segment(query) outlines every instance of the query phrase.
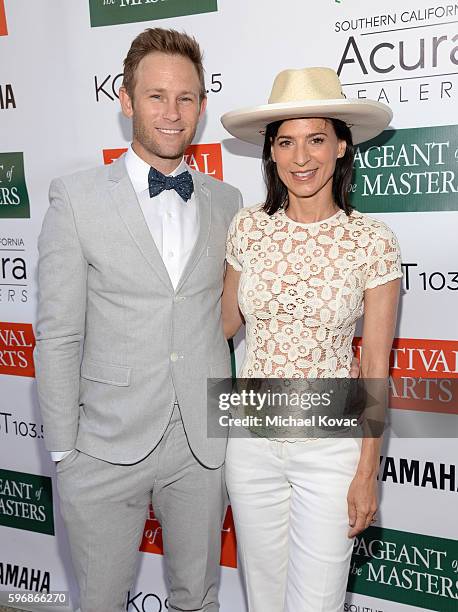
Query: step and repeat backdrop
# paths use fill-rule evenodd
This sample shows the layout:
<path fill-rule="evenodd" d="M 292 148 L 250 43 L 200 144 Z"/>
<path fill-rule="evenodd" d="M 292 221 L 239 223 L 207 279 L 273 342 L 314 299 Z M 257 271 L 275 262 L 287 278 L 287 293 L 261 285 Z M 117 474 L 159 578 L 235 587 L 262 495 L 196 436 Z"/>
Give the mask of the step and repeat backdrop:
<path fill-rule="evenodd" d="M 130 140 L 130 123 L 119 113 L 118 90 L 122 80 L 122 62 L 133 38 L 146 27 L 172 27 L 193 34 L 204 47 L 209 109 L 186 156 L 189 166 L 241 188 L 246 206 L 262 201 L 264 192 L 260 169 L 260 149 L 229 138 L 218 118 L 227 110 L 266 102 L 274 75 L 283 69 L 326 65 L 338 70 L 346 97 L 371 98 L 390 104 L 395 114 L 389 130 L 358 150 L 352 191 L 355 208 L 385 220 L 399 236 L 403 258 L 404 277 L 399 322 L 392 351 L 390 428 L 380 457 L 380 509 L 377 523 L 355 540 L 345 610 L 353 612 L 407 612 L 413 610 L 458 611 L 458 513 L 457 420 L 458 334 L 457 311 L 458 285 L 458 4 L 426 0 L 387 0 L 381 3 L 352 0 L 261 0 L 0 0 L 0 594 L 9 590 L 71 591 L 71 611 L 79 605 L 55 488 L 54 467 L 43 444 L 43 428 L 35 394 L 33 352 L 35 343 L 37 239 L 47 205 L 47 190 L 52 177 L 110 162 L 124 151 Z M 139 573 L 128 603 L 127 611 L 158 612 L 168 609 L 162 562 L 161 529 L 151 508 L 144 532 Z M 221 612 L 247 611 L 237 564 L 235 533 L 229 508 L 222 530 Z M 236 363 L 243 359 L 243 336 L 235 340 Z"/>

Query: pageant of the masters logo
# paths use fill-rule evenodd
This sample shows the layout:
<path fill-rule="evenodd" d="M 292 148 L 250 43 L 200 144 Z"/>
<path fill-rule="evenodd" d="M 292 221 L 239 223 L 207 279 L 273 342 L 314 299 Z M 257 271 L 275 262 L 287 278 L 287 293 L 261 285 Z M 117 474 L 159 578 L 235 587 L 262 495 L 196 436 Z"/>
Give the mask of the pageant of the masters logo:
<path fill-rule="evenodd" d="M 10 152 L 8 153 L 0 153 L 0 218 L 30 218 L 30 208 L 27 187 L 25 178 L 23 152 Z"/>
<path fill-rule="evenodd" d="M 52 485 L 51 478 L 45 476 L 0 469 L 0 525 L 20 529 L 52 535 L 55 533 L 54 528 Z"/>
<path fill-rule="evenodd" d="M 122 24 L 135 22 L 150 21 L 173 17 L 213 12 L 218 11 L 217 0 L 89 0 L 91 27 Z"/>
<path fill-rule="evenodd" d="M 458 210 L 458 125 L 394 130 L 386 130 L 376 138 L 357 147 L 355 158 L 355 177 L 351 188 L 353 201 L 360 212 L 392 212 L 445 211 Z"/>
<path fill-rule="evenodd" d="M 454 540 L 376 527 L 370 527 L 355 539 L 347 590 L 351 592 L 413 606 L 413 609 L 424 609 L 445 612 L 455 612 L 458 604 L 458 543 Z"/>

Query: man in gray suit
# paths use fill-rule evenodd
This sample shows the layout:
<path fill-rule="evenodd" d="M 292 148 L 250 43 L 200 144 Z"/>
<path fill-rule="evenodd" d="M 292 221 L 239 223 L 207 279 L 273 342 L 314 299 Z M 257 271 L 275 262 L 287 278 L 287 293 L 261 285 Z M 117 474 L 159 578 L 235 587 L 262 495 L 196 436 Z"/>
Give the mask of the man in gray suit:
<path fill-rule="evenodd" d="M 133 142 L 125 156 L 110 165 L 56 179 L 50 187 L 50 203 L 39 240 L 39 306 L 36 357 L 37 380 L 47 448 L 55 454 L 60 501 L 80 591 L 82 612 L 120 612 L 126 609 L 126 595 L 135 578 L 136 560 L 150 501 L 162 526 L 170 591 L 169 610 L 214 612 L 218 610 L 217 585 L 225 491 L 222 469 L 226 440 L 207 438 L 206 377 L 230 377 L 230 353 L 222 331 L 220 306 L 224 269 L 226 232 L 242 201 L 237 189 L 188 168 L 183 160 L 184 151 L 191 142 L 206 105 L 201 52 L 195 40 L 184 34 L 157 28 L 142 32 L 133 42 L 124 63 L 124 81 L 119 95 L 123 113 L 133 119 Z"/>

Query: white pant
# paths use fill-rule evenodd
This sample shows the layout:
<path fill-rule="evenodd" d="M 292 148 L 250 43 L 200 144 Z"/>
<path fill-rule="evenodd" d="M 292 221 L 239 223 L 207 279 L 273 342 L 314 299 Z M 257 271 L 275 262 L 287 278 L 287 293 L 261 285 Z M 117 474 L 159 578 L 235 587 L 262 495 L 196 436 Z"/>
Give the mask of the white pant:
<path fill-rule="evenodd" d="M 353 543 L 347 536 L 349 524 L 346 496 L 360 456 L 361 439 L 320 439 L 296 442 L 276 441 L 260 438 L 243 439 L 230 438 L 226 459 L 226 480 L 234 516 L 240 560 L 245 579 L 250 612 L 340 612 L 343 608 Z"/>

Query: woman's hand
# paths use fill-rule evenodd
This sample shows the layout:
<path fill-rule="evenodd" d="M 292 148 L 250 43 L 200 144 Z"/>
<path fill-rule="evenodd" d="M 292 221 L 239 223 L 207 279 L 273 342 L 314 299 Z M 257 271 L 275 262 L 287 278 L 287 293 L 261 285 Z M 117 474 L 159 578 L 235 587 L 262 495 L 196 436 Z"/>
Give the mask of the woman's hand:
<path fill-rule="evenodd" d="M 347 496 L 348 512 L 350 529 L 347 537 L 352 538 L 367 528 L 372 522 L 377 509 L 377 484 L 376 473 L 373 475 L 367 475 L 357 472 L 350 485 Z"/>
<path fill-rule="evenodd" d="M 360 363 L 358 358 L 354 356 L 352 360 L 350 372 L 350 378 L 354 378 L 355 379 L 359 378 L 360 374 Z"/>

